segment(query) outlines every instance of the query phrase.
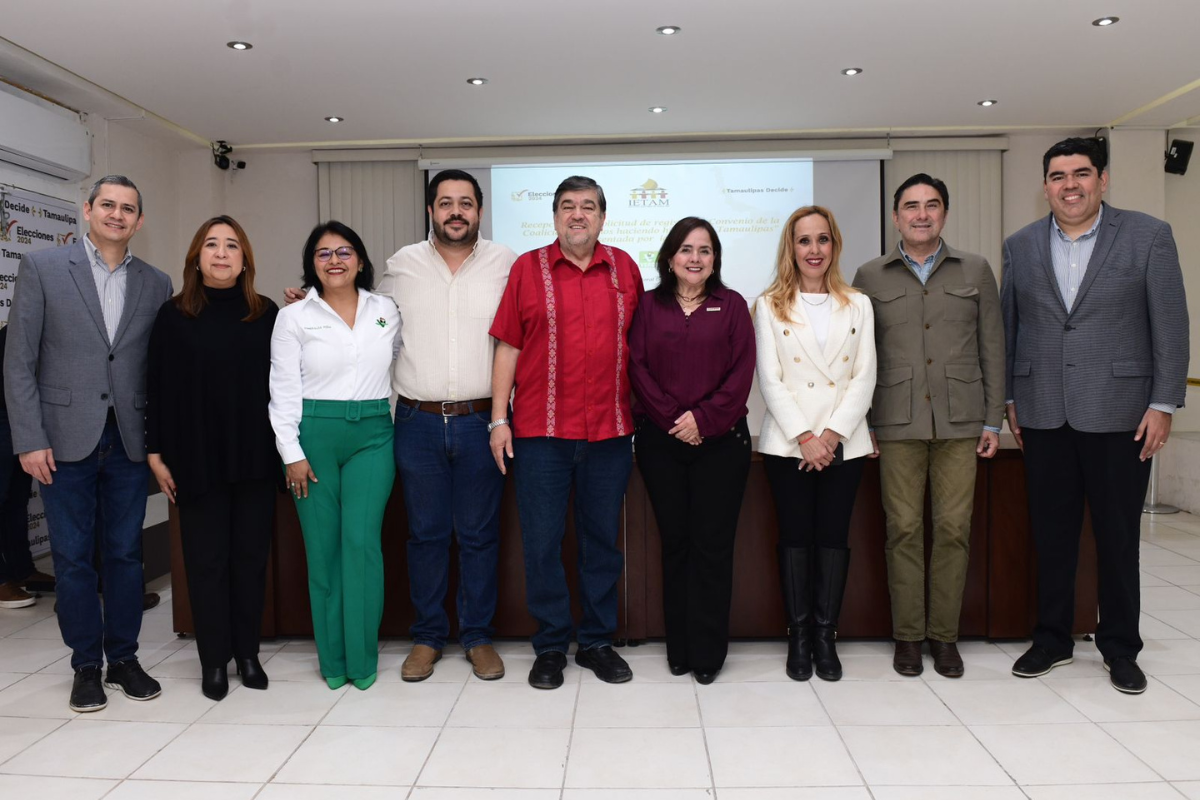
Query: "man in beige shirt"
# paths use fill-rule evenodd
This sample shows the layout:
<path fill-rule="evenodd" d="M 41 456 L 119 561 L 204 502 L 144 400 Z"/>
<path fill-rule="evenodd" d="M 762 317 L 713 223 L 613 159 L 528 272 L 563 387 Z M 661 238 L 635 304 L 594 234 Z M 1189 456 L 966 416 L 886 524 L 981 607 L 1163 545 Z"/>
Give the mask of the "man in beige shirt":
<path fill-rule="evenodd" d="M 871 298 L 875 316 L 877 383 L 868 420 L 879 452 L 882 497 L 887 527 L 886 550 L 895 646 L 894 669 L 901 675 L 914 676 L 922 673 L 922 642 L 928 640 L 935 671 L 946 677 L 961 677 L 965 668 L 956 647 L 962 599 L 967 572 L 977 459 L 995 456 L 1004 409 L 1004 340 L 997 283 L 989 263 L 981 256 L 956 250 L 940 239 L 949 207 L 949 192 L 943 181 L 920 172 L 907 180 L 895 191 L 893 221 L 901 238 L 895 250 L 860 267 L 853 284 Z M 926 577 L 924 545 L 924 502 L 928 479 L 932 510 L 932 545 Z"/>
<path fill-rule="evenodd" d="M 505 478 L 495 468 L 488 443 L 491 414 L 491 372 L 495 341 L 488 333 L 516 255 L 506 246 L 478 237 L 483 195 L 476 178 L 461 170 L 446 170 L 431 178 L 426 192 L 433 231 L 427 240 L 404 247 L 391 257 L 375 291 L 393 298 L 402 316 L 401 346 L 393 368 L 393 389 L 397 395 L 394 448 L 405 497 L 409 529 L 407 561 L 415 620 L 410 630 L 415 644 L 400 670 L 403 681 L 421 681 L 431 675 L 451 630 L 444 604 L 448 586 L 451 532 L 457 537 L 459 569 L 457 598 L 458 638 L 478 678 L 492 680 L 504 676 L 504 665 L 491 643 L 496 602 L 500 504 Z"/>

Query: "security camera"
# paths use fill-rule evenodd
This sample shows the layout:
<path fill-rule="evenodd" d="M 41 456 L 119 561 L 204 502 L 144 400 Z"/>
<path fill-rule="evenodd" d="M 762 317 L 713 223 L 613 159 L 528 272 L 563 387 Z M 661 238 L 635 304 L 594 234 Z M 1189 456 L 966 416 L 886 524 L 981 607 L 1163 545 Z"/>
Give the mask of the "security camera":
<path fill-rule="evenodd" d="M 232 163 L 228 156 L 233 151 L 233 147 L 224 140 L 219 140 L 212 144 L 212 149 L 215 166 L 219 169 L 224 170 L 230 169 Z M 240 162 L 244 167 L 244 162 Z"/>

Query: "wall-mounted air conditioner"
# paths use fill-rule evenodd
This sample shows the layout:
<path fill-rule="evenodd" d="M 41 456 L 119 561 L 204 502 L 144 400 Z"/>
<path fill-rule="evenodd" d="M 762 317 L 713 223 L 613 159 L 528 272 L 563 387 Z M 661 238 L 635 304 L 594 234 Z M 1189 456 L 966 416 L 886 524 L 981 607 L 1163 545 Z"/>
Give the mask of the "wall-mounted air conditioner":
<path fill-rule="evenodd" d="M 0 164 L 10 164 L 66 181 L 78 182 L 90 174 L 90 141 L 86 128 L 77 118 L 59 113 L 0 90 Z"/>

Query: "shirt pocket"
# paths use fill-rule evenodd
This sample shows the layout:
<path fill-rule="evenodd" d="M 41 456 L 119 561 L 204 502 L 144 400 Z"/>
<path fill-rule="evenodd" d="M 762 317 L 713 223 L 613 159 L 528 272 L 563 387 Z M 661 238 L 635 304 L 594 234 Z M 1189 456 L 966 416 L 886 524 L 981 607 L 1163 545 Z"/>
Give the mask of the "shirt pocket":
<path fill-rule="evenodd" d="M 872 302 L 874 310 L 876 326 L 883 328 L 908 322 L 907 307 L 907 292 L 904 287 L 880 290 L 872 295 Z"/>
<path fill-rule="evenodd" d="M 972 286 L 948 286 L 943 289 L 945 296 L 945 309 L 944 318 L 948 321 L 975 321 L 978 317 L 979 288 Z"/>

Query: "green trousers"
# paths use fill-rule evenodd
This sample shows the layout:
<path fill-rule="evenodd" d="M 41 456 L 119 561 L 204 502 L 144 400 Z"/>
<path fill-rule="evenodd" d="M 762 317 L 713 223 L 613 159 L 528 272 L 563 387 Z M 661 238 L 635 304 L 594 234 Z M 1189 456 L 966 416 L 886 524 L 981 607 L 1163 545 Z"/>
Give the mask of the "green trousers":
<path fill-rule="evenodd" d="M 321 672 L 325 678 L 365 679 L 377 673 L 378 635 L 383 612 L 384 586 L 381 532 L 384 510 L 394 484 L 393 430 L 387 399 L 372 401 L 305 400 L 298 438 L 318 482 L 309 482 L 308 497 L 295 500 L 305 544 L 314 630 Z"/>
<path fill-rule="evenodd" d="M 976 477 L 976 439 L 879 441 L 882 500 L 886 518 L 886 554 L 893 623 L 893 637 L 899 641 L 920 641 L 926 638 L 943 642 L 957 641 L 962 599 L 968 567 L 971 524 Z M 924 503 L 927 475 L 930 485 L 932 521 L 932 545 L 929 562 L 928 591 L 928 617 L 925 604 L 926 588 L 924 541 Z"/>

